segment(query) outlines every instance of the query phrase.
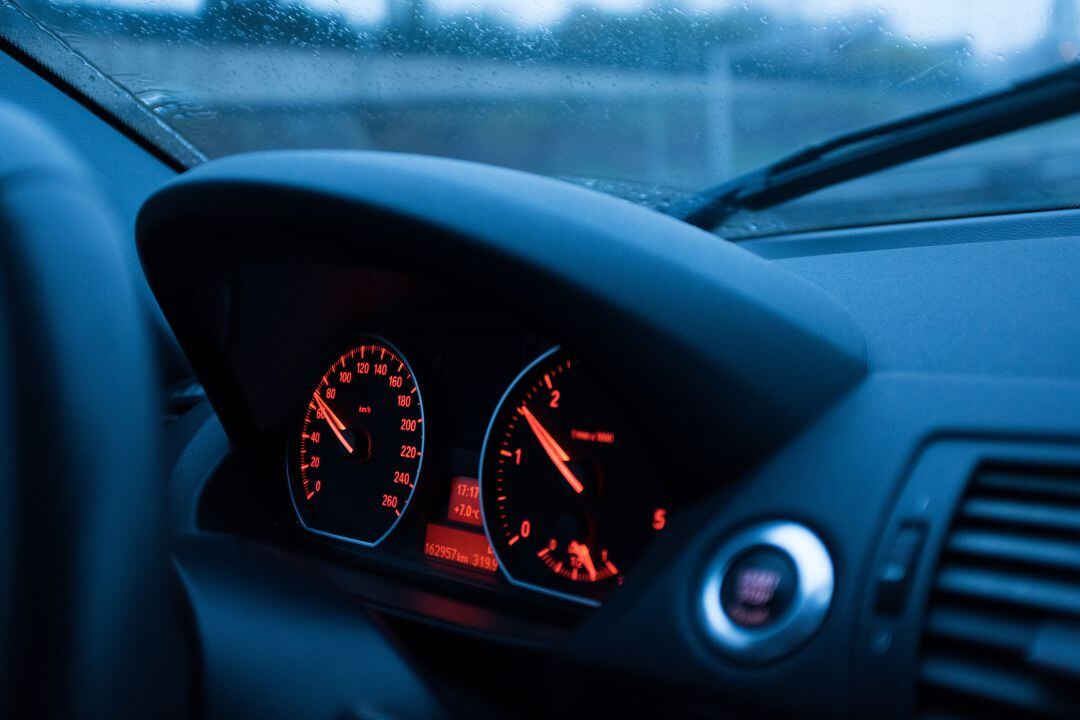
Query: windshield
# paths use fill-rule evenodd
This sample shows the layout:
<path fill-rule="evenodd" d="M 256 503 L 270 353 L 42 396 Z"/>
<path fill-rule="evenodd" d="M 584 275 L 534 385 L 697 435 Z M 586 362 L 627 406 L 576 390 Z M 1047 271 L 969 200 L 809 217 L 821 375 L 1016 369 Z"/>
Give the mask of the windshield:
<path fill-rule="evenodd" d="M 1080 50 L 1080 11 L 1077 0 L 969 0 L 738 2 L 715 0 L 113 0 L 13 0 L 77 53 L 136 98 L 206 157 L 275 148 L 358 148 L 423 153 L 481 161 L 553 176 L 618 181 L 686 191 L 698 191 L 831 135 L 986 92 L 1073 60 Z M 733 235 L 977 212 L 997 212 L 1072 204 L 1080 193 L 1061 152 L 1037 154 L 1048 143 L 1068 145 L 1077 134 L 1058 128 L 1048 136 L 1030 130 L 1001 148 L 990 142 L 923 161 L 867 180 L 808 196 L 762 219 L 738 219 Z M 1030 191 L 1044 170 L 1060 180 L 1066 196 Z M 902 200 L 896 203 L 884 178 L 907 171 Z M 949 180 L 963 197 L 952 203 L 939 182 L 950 166 Z"/>

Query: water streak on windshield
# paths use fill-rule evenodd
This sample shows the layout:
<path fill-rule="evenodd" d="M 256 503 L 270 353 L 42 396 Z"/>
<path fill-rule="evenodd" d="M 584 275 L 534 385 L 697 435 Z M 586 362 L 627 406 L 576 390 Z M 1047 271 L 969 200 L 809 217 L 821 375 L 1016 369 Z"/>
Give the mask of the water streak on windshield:
<path fill-rule="evenodd" d="M 209 157 L 256 149 L 330 147 L 418 152 L 476 160 L 552 175 L 631 181 L 683 189 L 700 189 L 830 135 L 991 90 L 1077 57 L 1080 23 L 1077 0 L 985 2 L 813 0 L 794 2 L 726 2 L 722 0 L 192 0 L 12 0 L 51 27 L 67 44 L 119 83 Z"/>

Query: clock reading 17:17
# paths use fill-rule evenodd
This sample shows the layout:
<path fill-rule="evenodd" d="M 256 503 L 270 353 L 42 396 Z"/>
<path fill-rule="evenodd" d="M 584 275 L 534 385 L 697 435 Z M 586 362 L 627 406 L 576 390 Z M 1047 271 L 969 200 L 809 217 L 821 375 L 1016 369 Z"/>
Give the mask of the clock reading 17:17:
<path fill-rule="evenodd" d="M 303 404 L 294 430 L 289 459 L 290 488 L 299 519 L 306 530 L 361 544 L 375 545 L 392 532 L 414 494 L 422 466 L 425 434 L 423 405 L 419 389 L 409 363 L 397 348 L 377 336 L 361 336 L 330 352 L 303 395 Z"/>
<path fill-rule="evenodd" d="M 631 428 L 573 356 L 555 347 L 524 369 L 506 392 L 489 425 L 481 460 L 480 494 L 486 530 L 503 572 L 512 583 L 593 605 L 619 584 L 652 535 L 667 524 L 667 509 L 660 486 Z"/>

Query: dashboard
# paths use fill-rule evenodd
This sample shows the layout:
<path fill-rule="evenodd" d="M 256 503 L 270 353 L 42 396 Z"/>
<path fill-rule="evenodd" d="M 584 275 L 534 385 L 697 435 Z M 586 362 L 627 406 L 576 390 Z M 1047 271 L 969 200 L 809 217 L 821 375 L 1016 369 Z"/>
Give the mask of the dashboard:
<path fill-rule="evenodd" d="M 713 715 L 719 704 L 736 714 L 899 717 L 969 708 L 1059 711 L 1073 690 L 1059 681 L 1069 657 L 1045 643 L 1075 622 L 1066 557 L 1075 531 L 1050 505 L 1075 506 L 1079 329 L 1049 324 L 1079 300 L 1069 272 L 1080 260 L 1073 216 L 961 221 L 729 244 L 656 213 L 551 180 L 465 163 L 380 153 L 263 153 L 211 163 L 171 183 L 148 201 L 139 218 L 140 255 L 151 286 L 212 404 L 177 420 L 178 458 L 171 488 L 176 555 L 198 618 L 217 617 L 214 591 L 236 604 L 241 580 L 254 586 L 274 575 L 309 604 L 342 589 L 356 608 L 382 620 L 428 678 L 475 714 L 537 716 L 631 709 L 688 716 Z M 1059 704 L 1037 705 L 995 682 L 1002 672 L 1021 678 Z M 350 643 L 304 639 L 305 651 L 338 653 Z M 234 654 L 197 621 L 209 656 Z M 275 633 L 263 625 L 244 642 L 273 651 Z M 293 667 L 279 673 L 283 687 L 319 671 Z M 237 605 L 239 615 L 262 612 L 254 601 Z M 1007 621 L 1014 647 L 994 629 Z M 617 696 L 595 691 L 619 682 Z"/>
<path fill-rule="evenodd" d="M 459 290 L 449 293 L 386 271 L 343 272 L 324 267 L 288 275 L 301 286 L 284 294 L 289 304 L 268 310 L 280 332 L 296 341 L 288 359 L 276 359 L 274 376 L 258 378 L 257 387 L 293 387 L 273 398 L 261 390 L 273 437 L 280 437 L 284 471 L 280 489 L 287 489 L 301 541 L 321 541 L 368 560 L 513 597 L 519 588 L 565 603 L 595 605 L 619 584 L 652 535 L 666 527 L 669 508 L 665 493 L 629 424 L 581 362 L 569 351 Z M 237 372 L 250 373 L 264 355 L 251 346 L 253 357 L 237 357 Z M 290 281 L 268 279 L 284 270 L 261 268 L 262 280 L 283 287 Z M 257 318 L 235 318 L 250 328 Z"/>
<path fill-rule="evenodd" d="M 615 394 L 587 363 L 504 308 L 493 308 L 482 292 L 426 281 L 394 270 L 270 263 L 236 272 L 221 305 L 209 313 L 228 307 L 228 325 L 244 328 L 245 339 L 231 356 L 230 369 L 248 389 L 244 399 L 260 417 L 260 458 L 277 481 L 260 495 L 273 501 L 272 519 L 288 530 L 289 540 L 411 577 L 420 584 L 452 585 L 461 591 L 520 604 L 522 597 L 572 614 L 600 603 L 624 578 L 652 537 L 667 527 L 670 498 Z M 258 305 L 234 302 L 257 287 L 275 290 Z"/>
<path fill-rule="evenodd" d="M 419 547 L 422 557 L 491 575 L 499 571 L 508 583 L 587 605 L 601 600 L 610 586 L 621 582 L 628 567 L 651 532 L 664 529 L 668 509 L 637 443 L 610 403 L 604 401 L 570 353 L 553 346 L 529 361 L 503 391 L 479 443 L 475 407 L 484 405 L 509 353 L 480 333 L 470 337 L 447 335 L 437 358 L 422 356 L 430 377 L 444 380 L 436 386 L 425 384 L 428 397 L 450 398 L 466 406 L 426 404 L 412 363 L 399 347 L 380 335 L 352 336 L 329 351 L 305 387 L 302 403 L 290 429 L 288 467 L 292 501 L 304 530 L 404 560 Z M 432 426 L 429 417 L 441 418 L 456 431 L 439 443 L 439 425 Z M 511 335 L 504 340 L 524 350 L 534 343 Z M 410 345 L 431 345 L 433 338 L 416 337 Z"/>
<path fill-rule="evenodd" d="M 1080 322 L 1080 212 L 1069 210 L 780 235 L 733 244 L 622 202 L 555 182 L 466 163 L 371 153 L 280 153 L 216 161 L 180 176 L 35 74 L 3 56 L 0 74 L 89 158 L 110 201 L 127 222 L 145 200 L 136 231 L 158 333 L 169 403 L 164 441 L 173 590 L 186 641 L 169 672 L 205 717 L 522 717 L 636 715 L 703 717 L 1076 717 L 1080 614 Z M 49 522 L 31 551 L 45 585 L 28 584 L 44 628 L 56 615 L 41 593 L 56 577 L 57 538 L 82 553 L 82 523 L 113 517 L 72 506 L 59 485 L 41 484 L 49 518 L 68 517 L 70 532 L 55 535 Z M 81 354 L 69 353 L 73 333 L 56 337 L 55 357 L 70 361 L 75 377 L 93 357 L 106 377 L 120 356 L 85 317 L 58 311 L 88 338 Z M 505 496 L 529 514 L 497 526 L 500 497 L 484 458 L 516 461 L 519 448 L 528 473 L 504 478 L 540 494 Z M 400 357 L 379 387 L 340 379 L 367 347 Z M 120 428 L 136 425 L 140 411 L 79 438 L 95 463 Z M 558 560 L 508 555 L 528 519 L 530 539 L 555 541 Z M 31 398 L 48 409 L 93 396 L 57 382 Z M 145 523 L 150 495 L 119 488 L 124 508 Z M 337 452 L 331 474 L 308 473 L 316 444 Z M 55 666 L 40 660 L 20 669 L 56 689 Z M 390 400 L 397 428 L 369 424 L 379 399 Z M 545 379 L 566 357 L 575 371 L 548 389 Z M 416 387 L 424 408 L 395 406 L 405 387 Z M 602 579 L 595 559 L 605 548 L 619 573 Z M 588 406 L 549 407 L 556 388 Z M 52 430 L 39 434 L 50 458 L 56 453 Z M 112 384 L 120 393 L 132 375 L 115 371 Z M 176 335 L 191 368 L 170 353 Z M 352 478 L 378 493 L 353 495 Z M 133 691 L 129 662 L 116 674 Z M 119 596 L 108 582 L 110 622 Z M 131 465 L 129 479 L 158 475 Z M 131 464 L 120 442 L 107 451 Z M 154 683 L 155 703 L 173 699 Z M 48 644 L 34 632 L 28 648 Z"/>

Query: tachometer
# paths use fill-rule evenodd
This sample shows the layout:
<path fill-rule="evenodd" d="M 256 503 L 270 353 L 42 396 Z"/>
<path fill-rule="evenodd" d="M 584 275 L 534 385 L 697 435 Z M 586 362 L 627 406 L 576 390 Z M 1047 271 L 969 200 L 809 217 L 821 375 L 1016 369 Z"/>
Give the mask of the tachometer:
<path fill-rule="evenodd" d="M 661 490 L 637 441 L 613 405 L 594 386 L 572 356 L 556 347 L 529 365 L 505 393 L 489 425 L 482 454 L 480 479 L 482 510 L 489 539 L 504 573 L 512 583 L 571 599 L 596 604 L 623 576 L 652 534 L 664 527 L 668 517 Z"/>
<path fill-rule="evenodd" d="M 321 374 L 304 392 L 302 410 L 294 431 L 289 460 L 290 485 L 295 508 L 304 527 L 313 532 L 372 546 L 390 533 L 410 502 L 420 475 L 424 446 L 423 403 L 411 367 L 399 350 L 382 338 L 364 335 L 337 349 L 319 366 Z"/>

